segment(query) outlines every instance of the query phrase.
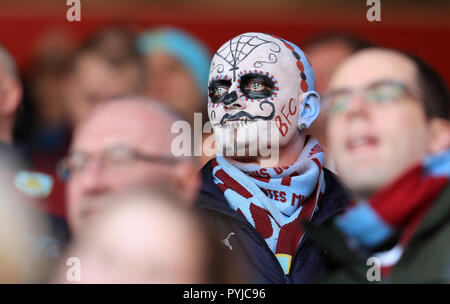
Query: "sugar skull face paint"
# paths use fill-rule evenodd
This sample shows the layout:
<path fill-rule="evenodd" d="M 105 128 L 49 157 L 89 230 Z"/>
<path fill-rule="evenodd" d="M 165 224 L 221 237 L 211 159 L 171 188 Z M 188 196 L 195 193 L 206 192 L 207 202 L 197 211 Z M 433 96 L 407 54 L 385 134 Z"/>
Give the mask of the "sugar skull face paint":
<path fill-rule="evenodd" d="M 280 147 L 289 142 L 298 130 L 299 123 L 305 123 L 308 127 L 315 117 L 302 121 L 306 96 L 313 96 L 318 97 L 314 90 L 314 77 L 312 69 L 304 54 L 298 47 L 287 41 L 271 35 L 259 33 L 245 33 L 234 38 L 227 42 L 216 52 L 210 67 L 208 93 L 208 112 L 215 131 L 216 140 L 219 144 L 224 142 L 226 130 L 235 129 L 235 146 L 246 147 L 257 143 L 258 138 L 277 132 L 277 136 L 272 136 L 272 140 L 276 137 Z"/>

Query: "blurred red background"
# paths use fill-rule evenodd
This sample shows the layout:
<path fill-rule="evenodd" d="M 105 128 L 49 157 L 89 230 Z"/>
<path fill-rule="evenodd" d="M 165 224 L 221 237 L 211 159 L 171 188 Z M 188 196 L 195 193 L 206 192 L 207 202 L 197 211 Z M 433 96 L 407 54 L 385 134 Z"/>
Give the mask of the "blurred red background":
<path fill-rule="evenodd" d="M 158 25 L 174 25 L 190 32 L 206 42 L 212 52 L 216 50 L 223 42 L 240 33 L 248 31 L 256 31 L 272 33 L 285 38 L 301 46 L 302 41 L 322 32 L 329 31 L 346 31 L 357 34 L 371 42 L 412 52 L 424 58 L 442 74 L 450 84 L 450 62 L 448 58 L 450 51 L 450 32 L 449 3 L 445 1 L 400 1 L 393 5 L 392 1 L 381 0 L 381 22 L 368 22 L 365 15 L 369 8 L 364 1 L 348 2 L 344 5 L 335 1 L 240 1 L 232 0 L 224 2 L 200 0 L 187 2 L 181 1 L 94 1 L 81 0 L 81 22 L 67 22 L 66 12 L 69 8 L 64 0 L 18 1 L 3 0 L 0 4 L 0 43 L 4 44 L 13 54 L 22 69 L 26 68 L 34 54 L 44 43 L 52 43 L 44 40 L 45 32 L 59 30 L 65 40 L 62 44 L 69 48 L 91 32 L 106 25 L 122 23 L 139 30 Z"/>

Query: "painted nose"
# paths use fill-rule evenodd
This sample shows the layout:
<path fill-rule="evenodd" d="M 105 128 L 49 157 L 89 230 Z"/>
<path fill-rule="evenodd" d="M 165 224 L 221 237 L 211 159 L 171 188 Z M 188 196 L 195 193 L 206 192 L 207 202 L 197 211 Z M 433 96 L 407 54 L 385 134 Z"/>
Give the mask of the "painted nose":
<path fill-rule="evenodd" d="M 235 102 L 238 99 L 236 91 L 234 91 L 230 93 L 227 93 L 224 97 L 223 101 L 224 105 L 228 106 Z"/>

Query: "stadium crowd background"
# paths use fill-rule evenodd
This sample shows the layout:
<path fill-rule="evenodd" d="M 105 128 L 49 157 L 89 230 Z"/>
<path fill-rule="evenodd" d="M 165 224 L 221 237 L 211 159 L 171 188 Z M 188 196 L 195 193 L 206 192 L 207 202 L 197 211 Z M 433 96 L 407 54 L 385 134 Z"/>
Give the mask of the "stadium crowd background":
<path fill-rule="evenodd" d="M 424 59 L 443 76 L 446 82 L 450 83 L 450 62 L 448 58 L 450 46 L 450 20 L 448 16 L 450 5 L 445 1 L 382 1 L 381 22 L 369 22 L 366 18 L 367 11 L 370 7 L 363 1 L 293 1 L 287 0 L 279 1 L 275 4 L 271 1 L 229 1 L 213 4 L 202 0 L 190 1 L 82 1 L 81 14 L 82 22 L 68 22 L 66 18 L 67 5 L 65 1 L 51 0 L 18 2 L 5 0 L 0 2 L 0 41 L 13 55 L 18 65 L 25 88 L 24 109 L 15 130 L 17 141 L 22 142 L 28 140 L 33 126 L 32 121 L 37 119 L 40 110 L 50 119 L 61 119 L 62 103 L 58 101 L 56 105 L 50 100 L 44 100 L 47 104 L 36 106 L 32 96 L 33 71 L 43 74 L 42 69 L 50 75 L 57 73 L 63 61 L 84 41 L 99 31 L 109 27 L 126 29 L 135 34 L 155 27 L 172 26 L 193 35 L 205 44 L 211 54 L 225 41 L 239 33 L 255 31 L 277 34 L 303 47 L 309 41 L 328 33 L 345 33 L 353 35 L 369 43 L 410 52 Z M 60 199 L 50 202 L 48 208 L 60 216 L 66 213 Z M 57 196 L 61 197 L 63 192 L 57 190 Z M 45 83 L 42 87 L 45 91 Z"/>

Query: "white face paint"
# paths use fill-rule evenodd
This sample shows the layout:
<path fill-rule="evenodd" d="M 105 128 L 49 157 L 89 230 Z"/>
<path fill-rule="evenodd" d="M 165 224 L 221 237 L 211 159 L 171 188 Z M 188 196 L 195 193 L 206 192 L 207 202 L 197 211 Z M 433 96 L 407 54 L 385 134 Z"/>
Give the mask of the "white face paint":
<path fill-rule="evenodd" d="M 214 56 L 210 67 L 209 82 L 208 114 L 214 128 L 216 140 L 219 146 L 226 147 L 226 141 L 231 139 L 236 149 L 258 147 L 258 140 L 265 136 L 269 143 L 279 146 L 286 145 L 298 131 L 299 119 L 299 113 L 303 112 L 304 103 L 302 103 L 308 88 L 314 89 L 314 79 L 312 69 L 305 56 L 299 48 L 284 40 L 270 35 L 258 33 L 245 33 L 234 38 L 223 45 Z"/>

